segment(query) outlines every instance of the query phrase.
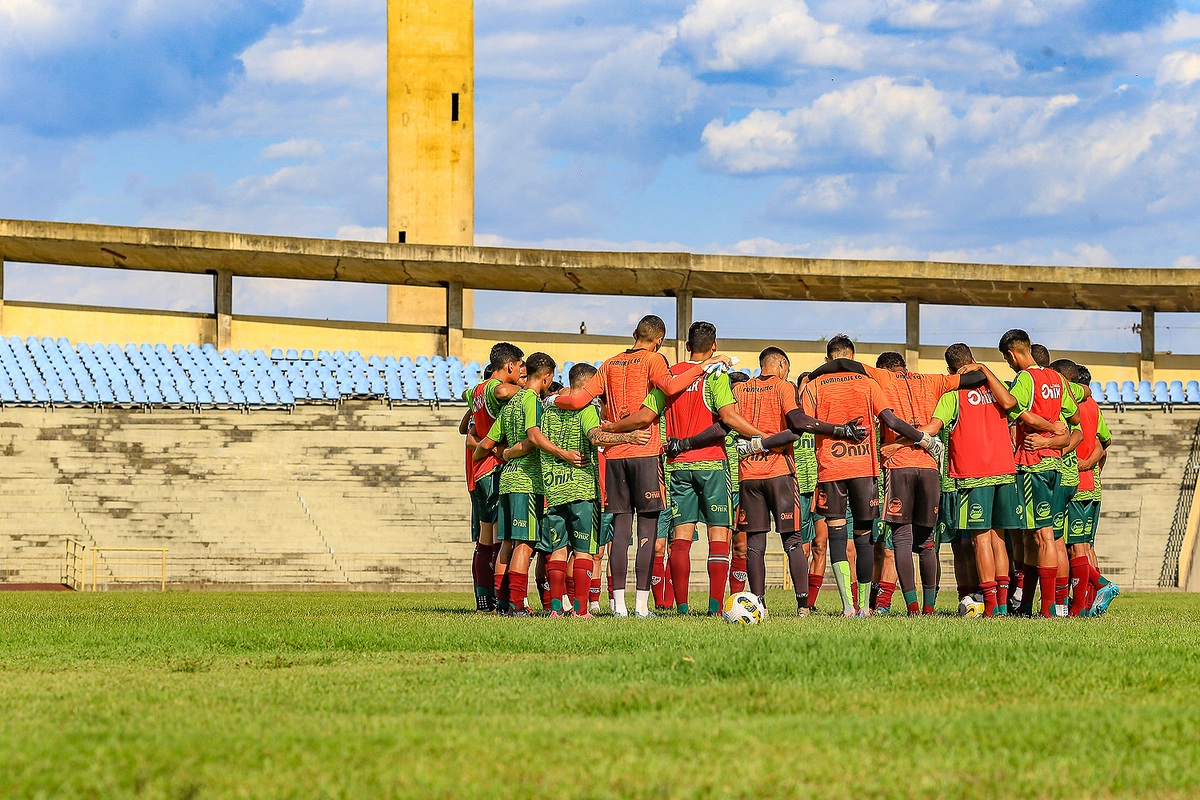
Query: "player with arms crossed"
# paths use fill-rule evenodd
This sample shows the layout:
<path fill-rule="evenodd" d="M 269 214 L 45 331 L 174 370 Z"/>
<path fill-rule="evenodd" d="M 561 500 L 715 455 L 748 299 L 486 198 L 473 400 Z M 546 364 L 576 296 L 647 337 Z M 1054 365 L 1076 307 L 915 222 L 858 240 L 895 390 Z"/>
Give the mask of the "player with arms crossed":
<path fill-rule="evenodd" d="M 635 514 L 637 519 L 636 582 L 636 613 L 643 618 L 651 616 L 649 604 L 658 518 L 665 507 L 665 490 L 661 456 L 663 448 L 657 421 L 651 424 L 649 441 L 643 445 L 622 444 L 606 447 L 606 482 L 607 510 L 614 515 L 614 540 L 609 555 L 614 593 L 614 614 L 626 616 L 625 585 L 628 564 L 628 542 L 633 533 Z M 657 387 L 668 399 L 685 390 L 712 364 L 731 365 L 728 357 L 716 356 L 672 376 L 667 360 L 659 351 L 665 337 L 665 325 L 659 317 L 648 314 L 638 323 L 631 348 L 608 359 L 582 389 L 556 398 L 555 404 L 564 409 L 578 410 L 598 396 L 606 395 L 606 429 L 639 411 L 650 392 Z"/>

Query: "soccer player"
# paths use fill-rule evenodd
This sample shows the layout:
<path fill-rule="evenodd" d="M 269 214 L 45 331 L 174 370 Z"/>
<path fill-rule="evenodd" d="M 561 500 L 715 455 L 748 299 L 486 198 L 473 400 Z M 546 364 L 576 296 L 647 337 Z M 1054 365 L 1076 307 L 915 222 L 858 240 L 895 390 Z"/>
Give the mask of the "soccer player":
<path fill-rule="evenodd" d="M 1025 448 L 1025 439 L 1036 433 L 1056 433 L 1054 422 L 1063 417 L 1072 425 L 1078 425 L 1078 409 L 1070 392 L 1064 392 L 1062 378 L 1055 372 L 1034 362 L 1029 335 L 1021 329 L 1011 329 L 1002 336 L 997 347 L 1017 376 L 1010 390 L 1018 405 L 1010 412 L 1010 419 L 1015 418 L 1015 457 L 1017 468 L 1017 488 L 1024 505 L 1023 554 L 1026 564 L 1021 614 L 1032 614 L 1034 570 L 1042 592 L 1041 615 L 1047 617 L 1052 616 L 1058 568 L 1058 555 L 1054 540 L 1054 514 L 1055 490 L 1060 477 L 1060 451 L 1048 448 L 1033 450 Z"/>
<path fill-rule="evenodd" d="M 747 578 L 747 550 L 745 533 L 733 531 L 730 545 L 729 588 L 731 595 L 744 591 Z M 731 518 L 736 521 L 740 502 L 740 460 L 737 450 L 738 435 L 732 431 L 726 436 L 725 443 L 731 490 Z M 731 387 L 750 379 L 750 374 L 739 370 L 730 372 Z"/>
<path fill-rule="evenodd" d="M 797 488 L 800 495 L 801 519 L 801 537 L 806 557 L 810 558 L 810 564 L 807 593 L 809 610 L 815 609 L 817 598 L 822 585 L 826 562 L 827 531 L 822 520 L 823 535 L 818 543 L 817 518 L 813 511 L 813 497 L 816 490 L 818 469 L 814 434 L 807 433 L 799 437 L 794 446 L 794 456 L 796 467 Z M 797 378 L 797 404 L 805 381 L 810 373 L 804 372 Z"/>
<path fill-rule="evenodd" d="M 540 400 L 552 382 L 556 366 L 554 360 L 546 353 L 533 353 L 526 361 L 526 383 L 504 407 L 495 423 L 476 449 L 476 461 L 484 460 L 501 442 L 506 445 L 500 457 L 503 462 L 499 485 L 498 532 L 502 542 L 499 563 L 504 569 L 498 571 L 498 596 L 502 611 L 509 616 L 531 616 L 526 607 L 530 561 L 541 536 L 545 502 L 541 454 L 545 452 L 577 467 L 582 467 L 582 455 L 577 451 L 565 451 L 547 440 L 540 430 L 542 407 Z M 506 583 L 508 589 L 507 597 L 503 589 Z"/>
<path fill-rule="evenodd" d="M 986 377 L 987 386 L 948 393 L 939 400 L 931 421 L 922 430 L 936 434 L 944 428 L 949 431 L 948 474 L 954 480 L 955 496 L 951 507 L 957 512 L 955 530 L 967 532 L 973 540 L 975 564 L 984 601 L 984 616 L 991 617 L 1007 605 L 1008 556 L 1001 531 L 1021 527 L 1023 505 L 1017 492 L 1016 469 L 1008 423 L 1008 412 L 1017 406 L 1017 401 L 1002 382 L 985 365 L 976 367 L 972 352 L 966 344 L 956 343 L 946 349 L 945 358 L 950 374 L 962 374 L 964 370 L 976 368 Z"/>
<path fill-rule="evenodd" d="M 614 514 L 614 542 L 609 555 L 614 591 L 615 614 L 626 616 L 625 586 L 628 563 L 628 548 L 624 544 L 632 537 L 636 515 L 637 544 L 635 568 L 637 593 L 635 611 L 639 617 L 651 617 L 649 603 L 658 518 L 665 505 L 665 491 L 661 455 L 663 450 L 657 423 L 652 423 L 649 441 L 643 445 L 624 444 L 611 446 L 607 451 L 606 485 L 607 511 Z M 648 315 L 638 322 L 631 348 L 608 359 L 582 389 L 557 398 L 555 402 L 560 408 L 579 409 L 601 394 L 607 395 L 605 422 L 609 425 L 620 421 L 639 411 L 650 392 L 658 387 L 668 399 L 685 390 L 712 364 L 731 365 L 730 358 L 716 355 L 702 363 L 692 365 L 680 374 L 672 375 L 667 360 L 659 351 L 665 337 L 665 324 L 658 316 Z"/>
<path fill-rule="evenodd" d="M 473 443 L 469 440 L 468 469 L 472 472 L 468 480 L 473 520 L 477 520 L 478 532 L 472 563 L 472 572 L 478 611 L 496 611 L 495 572 L 501 545 L 496 536 L 499 495 L 499 475 L 501 463 L 493 453 L 478 462 L 473 459 L 479 439 L 490 431 L 503 407 L 521 388 L 525 379 L 524 354 L 520 348 L 505 341 L 492 346 L 482 382 L 468 390 L 464 398 L 469 404 L 468 413 L 474 432 Z"/>
<path fill-rule="evenodd" d="M 597 405 L 590 403 L 578 411 L 562 410 L 551 404 L 544 409 L 539 427 L 547 440 L 564 452 L 581 452 L 584 465 L 577 466 L 548 452 L 541 457 L 543 484 L 545 488 L 546 508 L 538 550 L 549 554 L 547 570 L 550 585 L 551 617 L 562 616 L 564 610 L 562 602 L 567 583 L 565 570 L 568 548 L 574 553 L 573 581 L 574 593 L 572 605 L 576 616 L 590 618 L 588 605 L 594 567 L 593 560 L 599 551 L 600 536 L 598 456 L 597 447 L 625 443 L 644 444 L 649 436 L 648 430 L 619 434 L 601 432 Z M 596 369 L 588 363 L 577 363 L 569 372 L 570 391 L 577 391 L 596 373 Z"/>
<path fill-rule="evenodd" d="M 827 360 L 856 365 L 857 371 L 823 373 L 814 369 L 802 394 L 803 413 L 840 423 L 866 421 L 866 440 L 858 443 L 846 443 L 818 433 L 816 437 L 819 479 L 814 508 L 826 521 L 835 577 L 842 598 L 844 616 L 868 616 L 869 594 L 874 568 L 874 552 L 869 540 L 873 521 L 879 516 L 876 418 L 886 427 L 933 455 L 935 464 L 940 454 L 940 442 L 897 416 L 879 383 L 866 376 L 863 366 L 853 361 L 854 345 L 847 336 L 837 335 L 827 342 Z M 846 523 L 847 505 L 853 511 L 858 589 L 857 612 L 848 560 Z"/>
<path fill-rule="evenodd" d="M 1107 451 L 1111 446 L 1112 436 L 1101 411 L 1090 396 L 1080 404 L 1080 422 L 1084 437 L 1077 451 L 1079 459 L 1080 485 L 1068 508 L 1068 543 L 1072 560 L 1072 578 L 1076 591 L 1084 590 L 1079 609 L 1073 596 L 1070 612 L 1072 616 L 1095 616 L 1104 612 L 1113 599 L 1120 593 L 1119 587 L 1100 574 L 1094 546 L 1102 498 L 1100 474 Z M 1090 370 L 1078 364 L 1078 384 L 1089 385 L 1092 379 Z M 1086 558 L 1088 569 L 1085 575 L 1080 561 L 1078 573 L 1074 564 L 1081 558 Z M 1095 438 L 1089 434 L 1094 430 Z"/>

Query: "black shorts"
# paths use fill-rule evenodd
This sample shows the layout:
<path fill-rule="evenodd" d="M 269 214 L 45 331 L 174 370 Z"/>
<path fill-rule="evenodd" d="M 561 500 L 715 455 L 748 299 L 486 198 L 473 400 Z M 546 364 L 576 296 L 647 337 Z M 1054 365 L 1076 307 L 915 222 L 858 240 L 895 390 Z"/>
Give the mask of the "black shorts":
<path fill-rule="evenodd" d="M 937 525 L 937 513 L 940 501 L 941 487 L 939 474 L 935 469 L 906 467 L 886 470 L 886 477 L 883 520 L 892 524 L 910 524 L 931 528 Z"/>
<path fill-rule="evenodd" d="M 776 530 L 781 535 L 800 531 L 802 527 L 802 516 L 797 483 L 793 475 L 785 475 L 772 478 L 743 480 L 740 483 L 740 493 L 736 524 L 737 532 L 758 533 L 770 531 L 773 516 Z"/>
<path fill-rule="evenodd" d="M 605 479 L 607 502 L 604 512 L 612 514 L 623 514 L 660 511 L 665 509 L 665 490 L 662 460 L 659 456 L 607 459 Z"/>
<path fill-rule="evenodd" d="M 829 482 L 819 482 L 814 498 L 814 512 L 828 520 L 846 519 L 847 507 L 851 509 L 856 529 L 869 529 L 871 524 L 879 515 L 878 481 L 870 476 Z"/>

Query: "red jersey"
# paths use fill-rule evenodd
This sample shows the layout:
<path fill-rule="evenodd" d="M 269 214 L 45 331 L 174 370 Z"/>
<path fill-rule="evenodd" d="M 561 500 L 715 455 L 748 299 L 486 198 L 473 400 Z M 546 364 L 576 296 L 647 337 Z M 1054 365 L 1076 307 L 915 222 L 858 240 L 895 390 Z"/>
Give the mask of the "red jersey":
<path fill-rule="evenodd" d="M 1062 412 L 1062 396 L 1064 389 L 1061 377 L 1055 370 L 1035 366 L 1025 370 L 1033 379 L 1033 392 L 1030 412 L 1052 423 L 1060 419 Z M 1026 438 L 1034 432 L 1018 421 L 1015 441 L 1016 463 L 1022 466 L 1032 466 L 1047 458 L 1059 458 L 1062 452 L 1055 449 L 1043 449 L 1035 451 L 1026 450 L 1023 445 Z"/>
<path fill-rule="evenodd" d="M 768 436 L 779 432 L 787 427 L 786 418 L 787 413 L 797 408 L 795 389 L 793 385 L 774 376 L 756 378 L 734 385 L 733 390 L 739 411 L 750 424 Z M 741 459 L 739 463 L 739 481 L 767 479 L 795 473 L 794 446 L 788 445 L 779 449 L 757 454 Z"/>
<path fill-rule="evenodd" d="M 495 423 L 496 419 L 488 408 L 486 398 L 488 386 L 494 381 L 497 385 L 501 382 L 493 378 L 482 382 L 474 387 L 471 394 L 472 417 L 477 437 L 481 438 L 485 437 Z M 468 466 L 469 474 L 473 463 L 473 473 L 468 476 L 468 488 L 474 488 L 475 481 L 500 467 L 501 463 L 494 453 L 490 453 L 483 459 L 477 462 L 473 462 L 473 449 L 469 449 Z"/>
<path fill-rule="evenodd" d="M 707 395 L 706 386 L 709 376 L 702 372 L 685 391 L 668 400 L 665 412 L 665 419 L 668 435 L 677 438 L 685 438 L 701 433 L 719 420 L 718 408 L 710 406 L 710 399 Z M 669 461 L 673 464 L 728 460 L 724 442 L 687 451 Z M 680 375 L 695 366 L 695 362 L 681 362 L 670 368 L 671 375 Z"/>
<path fill-rule="evenodd" d="M 831 482 L 863 477 L 878 477 L 879 469 L 876 436 L 876 416 L 889 407 L 880 385 L 869 377 L 855 373 L 839 373 L 821 377 L 806 386 L 801 399 L 801 407 L 805 414 L 836 425 L 860 418 L 860 423 L 867 432 L 867 438 L 859 443 L 837 440 L 828 436 L 816 435 L 819 482 Z"/>
<path fill-rule="evenodd" d="M 958 418 L 949 435 L 949 475 L 953 478 L 982 478 L 1015 474 L 1016 469 L 1006 412 L 986 385 L 980 388 L 958 391 Z"/>
<path fill-rule="evenodd" d="M 1100 410 L 1093 398 L 1089 397 L 1078 403 L 1079 415 L 1079 422 L 1084 438 L 1075 451 L 1076 455 L 1080 461 L 1088 459 L 1094 454 L 1097 444 L 1097 435 L 1099 427 Z M 1078 491 L 1094 491 L 1096 487 L 1094 468 L 1086 471 L 1080 470 Z"/>

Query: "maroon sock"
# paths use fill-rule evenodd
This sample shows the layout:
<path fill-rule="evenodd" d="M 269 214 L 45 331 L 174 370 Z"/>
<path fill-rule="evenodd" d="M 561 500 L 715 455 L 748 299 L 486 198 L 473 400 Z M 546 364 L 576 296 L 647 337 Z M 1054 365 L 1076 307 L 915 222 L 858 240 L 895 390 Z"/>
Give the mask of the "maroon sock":
<path fill-rule="evenodd" d="M 574 609 L 576 614 L 582 614 L 587 613 L 592 581 L 592 574 L 593 562 L 591 556 L 576 554 L 574 562 L 571 584 L 574 591 L 568 590 L 574 600 Z"/>
<path fill-rule="evenodd" d="M 994 617 L 997 603 L 997 585 L 996 581 L 981 582 L 980 586 L 984 600 L 984 617 Z"/>
<path fill-rule="evenodd" d="M 1070 559 L 1070 581 L 1071 601 L 1069 611 L 1069 616 L 1074 617 L 1080 616 L 1087 598 L 1090 586 L 1089 575 L 1091 566 L 1086 555 Z"/>
<path fill-rule="evenodd" d="M 666 607 L 665 591 L 666 587 L 665 574 L 665 567 L 662 559 L 655 555 L 652 570 L 651 587 L 656 607 L 661 609 Z"/>
<path fill-rule="evenodd" d="M 851 588 L 852 598 L 854 607 L 856 611 L 859 610 L 858 589 L 858 585 L 857 581 L 852 581 Z"/>
<path fill-rule="evenodd" d="M 823 575 L 819 575 L 810 573 L 808 591 L 808 607 L 815 610 L 818 595 L 823 585 Z"/>
<path fill-rule="evenodd" d="M 566 595 L 571 598 L 575 598 L 576 594 L 574 580 L 574 576 L 573 561 L 572 564 L 572 569 L 566 572 L 565 587 Z"/>
<path fill-rule="evenodd" d="M 1023 563 L 1022 568 L 1023 586 L 1022 613 L 1032 615 L 1035 595 L 1038 586 L 1039 578 L 1039 572 L 1036 564 Z M 1052 599 L 1053 595 L 1051 587 L 1050 599 Z M 1056 567 L 1054 571 L 1056 574 Z"/>
<path fill-rule="evenodd" d="M 509 570 L 505 575 L 509 588 L 509 600 L 512 609 L 519 611 L 525 607 L 528 594 L 528 574 L 514 574 Z"/>
<path fill-rule="evenodd" d="M 907 611 L 909 616 L 917 616 L 922 614 L 922 609 L 920 604 L 915 600 L 907 604 Z"/>
<path fill-rule="evenodd" d="M 479 595 L 481 589 L 485 595 L 490 586 L 485 573 L 485 564 L 487 559 L 490 555 L 490 546 L 476 542 L 472 558 L 472 573 L 473 583 L 476 590 L 476 594 Z"/>
<path fill-rule="evenodd" d="M 1050 618 L 1055 598 L 1055 592 L 1057 577 L 1057 567 L 1053 566 L 1037 567 L 1038 581 L 1041 593 L 1041 616 Z"/>
<path fill-rule="evenodd" d="M 710 595 L 709 600 L 709 613 L 717 613 L 724 605 L 724 590 L 728 579 L 729 561 L 729 542 L 714 541 L 709 543 L 709 552 L 707 560 L 707 570 L 709 578 Z"/>
<path fill-rule="evenodd" d="M 1056 576 L 1055 591 L 1055 602 L 1058 606 L 1066 604 L 1070 589 L 1070 578 L 1069 574 L 1066 576 Z"/>
<path fill-rule="evenodd" d="M 1007 606 L 1009 593 L 1010 579 L 1009 575 L 1004 575 L 996 577 L 997 591 L 997 604 L 1001 606 Z"/>
<path fill-rule="evenodd" d="M 489 557 L 489 568 L 494 574 L 502 546 L 501 543 L 497 542 L 491 546 L 491 549 Z"/>
<path fill-rule="evenodd" d="M 556 601 L 561 606 L 563 596 L 566 594 L 566 561 L 552 561 L 547 564 L 547 579 L 549 603 L 545 607 L 552 611 Z"/>
<path fill-rule="evenodd" d="M 881 589 L 879 583 L 872 582 L 869 593 L 869 608 L 873 611 L 878 608 L 879 598 Z"/>
<path fill-rule="evenodd" d="M 672 605 L 685 607 L 689 605 L 691 562 L 690 552 L 692 544 L 691 539 L 676 539 L 670 543 L 669 564 L 669 577 L 675 601 Z"/>
<path fill-rule="evenodd" d="M 598 560 L 593 561 L 591 582 L 588 588 L 588 597 L 589 603 L 594 602 L 598 603 L 601 597 L 602 585 L 602 579 L 598 572 Z"/>
<path fill-rule="evenodd" d="M 550 609 L 551 598 L 550 583 L 548 579 L 537 583 L 537 587 L 541 604 L 544 611 L 549 611 Z"/>
<path fill-rule="evenodd" d="M 729 589 L 731 595 L 743 592 L 745 589 L 747 578 L 747 565 L 745 557 L 732 557 L 731 561 L 729 575 Z"/>
<path fill-rule="evenodd" d="M 506 589 L 507 585 L 507 570 L 495 572 L 493 579 L 493 589 L 497 598 L 507 598 Z"/>
<path fill-rule="evenodd" d="M 896 585 L 894 582 L 880 582 L 879 586 L 877 602 L 877 608 L 885 610 L 890 609 Z"/>
<path fill-rule="evenodd" d="M 606 580 L 607 586 L 608 597 L 611 605 L 614 599 L 614 589 L 611 575 L 608 575 Z"/>

